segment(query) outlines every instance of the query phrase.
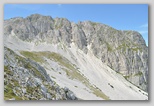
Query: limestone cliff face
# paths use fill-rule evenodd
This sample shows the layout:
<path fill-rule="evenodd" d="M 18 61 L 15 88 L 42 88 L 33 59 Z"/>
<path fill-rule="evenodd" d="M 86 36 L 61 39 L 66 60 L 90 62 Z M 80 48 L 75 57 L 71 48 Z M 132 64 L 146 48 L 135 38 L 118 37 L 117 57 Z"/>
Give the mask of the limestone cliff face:
<path fill-rule="evenodd" d="M 30 42 L 34 42 L 37 44 L 40 42 L 44 42 L 56 44 L 57 43 L 64 43 L 68 48 L 73 41 L 79 49 L 83 50 L 85 54 L 89 51 L 89 49 L 93 51 L 93 53 L 97 58 L 101 59 L 103 63 L 104 63 L 110 67 L 117 72 L 122 74 L 125 78 L 137 86 L 146 91 L 147 91 L 148 83 L 148 48 L 145 43 L 144 39 L 142 38 L 141 34 L 135 31 L 125 31 L 117 30 L 109 26 L 99 23 L 97 23 L 89 21 L 74 23 L 64 18 L 57 18 L 53 19 L 52 17 L 48 16 L 43 16 L 38 14 L 34 14 L 25 18 L 20 18 L 20 17 L 7 20 L 4 21 L 4 36 L 15 35 L 20 39 L 24 41 Z"/>

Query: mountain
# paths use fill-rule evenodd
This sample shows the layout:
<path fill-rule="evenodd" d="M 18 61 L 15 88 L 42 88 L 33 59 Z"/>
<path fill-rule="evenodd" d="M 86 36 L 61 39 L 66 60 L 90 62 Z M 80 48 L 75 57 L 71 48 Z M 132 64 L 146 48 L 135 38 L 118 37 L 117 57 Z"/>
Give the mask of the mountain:
<path fill-rule="evenodd" d="M 85 100 L 96 100 L 100 99 L 107 100 L 131 100 L 148 99 L 148 48 L 145 43 L 144 39 L 142 38 L 141 34 L 135 31 L 125 31 L 117 30 L 111 27 L 104 24 L 88 21 L 74 23 L 64 18 L 53 18 L 49 16 L 43 16 L 39 14 L 34 14 L 25 18 L 19 17 L 14 18 L 4 21 L 4 46 L 10 50 L 10 49 L 17 55 L 21 57 L 26 61 L 28 58 L 30 65 L 32 60 L 32 62 L 39 65 L 43 67 L 43 71 L 39 71 L 41 74 L 46 72 L 52 80 L 57 83 L 60 87 L 65 88 L 65 87 L 69 88 L 72 93 L 73 97 L 78 98 Z M 26 62 L 23 62 L 24 67 L 23 68 L 27 69 L 25 66 Z M 10 65 L 4 63 L 5 67 L 10 66 Z M 34 78 L 38 78 L 38 76 L 33 75 Z M 8 51 L 3 53 L 7 54 Z"/>

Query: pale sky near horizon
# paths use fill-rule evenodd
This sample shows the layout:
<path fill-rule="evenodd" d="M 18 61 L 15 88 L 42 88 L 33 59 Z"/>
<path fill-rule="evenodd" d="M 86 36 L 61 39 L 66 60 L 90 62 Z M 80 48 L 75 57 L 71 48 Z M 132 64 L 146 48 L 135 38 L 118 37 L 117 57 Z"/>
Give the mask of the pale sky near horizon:
<path fill-rule="evenodd" d="M 85 21 L 89 20 L 90 21 L 102 23 L 110 26 L 116 29 L 121 30 L 134 30 L 140 32 L 143 37 L 147 45 L 148 45 L 148 5 L 146 4 L 5 4 L 4 7 L 4 18 L 5 20 L 8 19 L 15 17 L 26 17 L 32 14 L 38 13 L 39 14 L 45 15 L 49 15 L 54 18 L 59 17 L 67 18 L 69 20 L 77 23 L 79 21 Z"/>

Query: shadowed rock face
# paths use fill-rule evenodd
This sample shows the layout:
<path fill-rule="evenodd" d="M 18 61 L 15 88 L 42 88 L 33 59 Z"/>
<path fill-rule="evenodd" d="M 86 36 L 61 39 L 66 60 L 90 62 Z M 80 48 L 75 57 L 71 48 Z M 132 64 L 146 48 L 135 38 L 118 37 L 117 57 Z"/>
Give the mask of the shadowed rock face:
<path fill-rule="evenodd" d="M 7 20 L 4 21 L 4 36 L 10 36 L 8 35 L 13 34 L 15 35 L 19 38 L 25 41 L 40 42 L 44 42 L 51 43 L 55 44 L 61 42 L 65 44 L 65 45 L 69 47 L 70 43 L 74 42 L 78 48 L 82 50 L 86 53 L 88 52 L 88 47 L 87 49 L 88 44 L 90 46 L 90 50 L 92 50 L 94 55 L 107 65 L 117 72 L 118 72 L 124 75 L 127 80 L 128 80 L 137 86 L 146 91 L 147 91 L 148 81 L 148 48 L 145 43 L 144 39 L 142 38 L 141 34 L 135 31 L 123 31 L 117 30 L 109 26 L 99 23 L 97 23 L 89 21 L 74 23 L 64 18 L 57 18 L 53 19 L 52 17 L 48 16 L 43 16 L 38 14 L 34 14 L 25 18 L 15 18 Z"/>

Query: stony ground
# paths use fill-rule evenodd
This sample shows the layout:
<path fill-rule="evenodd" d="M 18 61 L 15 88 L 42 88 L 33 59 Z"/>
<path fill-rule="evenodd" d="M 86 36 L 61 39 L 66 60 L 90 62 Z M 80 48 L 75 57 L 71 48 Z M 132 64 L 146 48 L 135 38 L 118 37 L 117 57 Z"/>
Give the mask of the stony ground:
<path fill-rule="evenodd" d="M 5 52 L 4 59 L 5 57 L 4 68 L 4 99 L 7 100 L 77 100 L 77 98 L 72 91 L 70 91 L 67 87 L 63 88 L 60 88 L 47 74 L 45 69 L 35 62 L 29 59 L 26 59 L 17 55 L 11 50 L 7 48 L 5 48 Z"/>

